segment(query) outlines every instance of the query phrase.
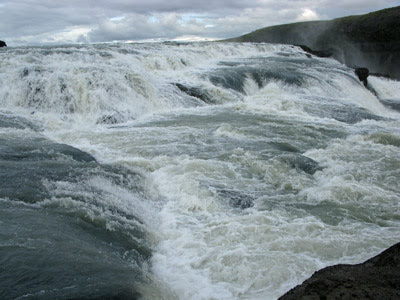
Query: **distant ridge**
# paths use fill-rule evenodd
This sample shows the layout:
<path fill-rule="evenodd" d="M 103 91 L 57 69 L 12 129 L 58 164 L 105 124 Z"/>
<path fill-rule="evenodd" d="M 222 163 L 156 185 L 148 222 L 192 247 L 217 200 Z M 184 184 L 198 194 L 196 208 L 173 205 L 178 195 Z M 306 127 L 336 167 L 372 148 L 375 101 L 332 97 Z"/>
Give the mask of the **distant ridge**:
<path fill-rule="evenodd" d="M 389 76 L 400 80 L 400 6 L 390 8 L 362 15 L 350 16 L 327 21 L 319 21 L 303 22 L 267 27 L 236 38 L 224 40 L 230 42 L 259 42 L 278 43 L 298 45 L 304 45 L 316 51 L 323 51 L 330 50 L 335 58 L 341 62 L 351 67 L 365 67 L 369 68 L 371 72 Z"/>

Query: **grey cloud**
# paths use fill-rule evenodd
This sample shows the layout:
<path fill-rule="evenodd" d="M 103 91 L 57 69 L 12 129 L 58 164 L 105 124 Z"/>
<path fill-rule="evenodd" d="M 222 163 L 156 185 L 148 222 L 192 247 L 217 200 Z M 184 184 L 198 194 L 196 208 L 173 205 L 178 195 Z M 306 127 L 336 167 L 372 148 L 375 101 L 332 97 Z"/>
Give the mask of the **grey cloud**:
<path fill-rule="evenodd" d="M 285 9 L 278 11 L 268 8 L 247 8 L 235 14 L 218 16 L 219 15 L 207 16 L 203 16 L 200 18 L 191 18 L 189 22 L 184 15 L 173 13 L 161 13 L 152 15 L 152 19 L 156 19 L 157 22 L 149 20 L 148 16 L 137 14 L 131 14 L 119 22 L 113 22 L 109 20 L 105 20 L 96 28 L 89 33 L 88 38 L 91 42 L 100 42 L 118 40 L 131 40 L 150 39 L 155 37 L 159 38 L 172 39 L 184 35 L 200 36 L 208 38 L 217 38 L 217 39 L 237 36 L 265 26 L 282 23 L 284 19 L 294 22 L 304 11 L 300 9 Z"/>
<path fill-rule="evenodd" d="M 174 11 L 177 12 L 194 11 L 192 12 L 201 11 L 211 11 L 224 9 L 225 10 L 233 10 L 242 9 L 250 7 L 255 7 L 259 5 L 259 0 L 249 0 L 245 1 L 237 0 L 224 0 L 214 1 L 206 0 L 202 1 L 194 0 L 189 1 L 185 0 L 138 0 L 134 1 L 126 0 L 118 0 L 112 1 L 102 0 L 97 2 L 97 5 L 115 10 L 121 10 L 127 12 L 143 13 L 156 12 L 170 12 Z"/>
<path fill-rule="evenodd" d="M 118 22 L 113 22 L 109 20 L 105 20 L 95 29 L 90 32 L 88 36 L 91 42 L 101 42 L 117 40 L 133 40 L 150 39 L 155 37 L 169 39 L 186 34 L 191 35 L 201 35 L 205 33 L 206 29 L 204 24 L 195 20 L 186 21 L 183 26 L 183 17 L 175 13 L 167 13 L 163 14 L 155 14 L 150 20 L 147 15 L 132 14 Z"/>
<path fill-rule="evenodd" d="M 1 35 L 6 37 L 19 36 L 26 36 L 40 34 L 46 32 L 50 32 L 63 29 L 68 26 L 79 25 L 87 25 L 92 23 L 93 21 L 89 16 L 89 11 L 70 7 L 54 7 L 34 4 L 33 1 L 22 1 L 20 2 L 6 2 L 3 7 L 0 7 L 0 19 L 2 20 Z"/>
<path fill-rule="evenodd" d="M 95 42 L 134 40 L 157 38 L 173 39 L 185 35 L 190 35 L 213 38 L 223 38 L 237 36 L 262 27 L 284 23 L 293 22 L 304 19 L 301 15 L 306 9 L 310 17 L 333 18 L 350 14 L 361 13 L 392 6 L 398 5 L 397 0 L 382 0 L 377 4 L 376 0 L 337 0 L 333 2 L 328 0 L 222 0 L 218 1 L 212 0 L 167 0 L 73 0 L 65 1 L 43 0 L 0 0 L 0 18 L 2 22 L 0 29 L 0 39 L 6 40 L 10 45 L 29 44 L 33 42 L 84 42 L 88 41 Z"/>

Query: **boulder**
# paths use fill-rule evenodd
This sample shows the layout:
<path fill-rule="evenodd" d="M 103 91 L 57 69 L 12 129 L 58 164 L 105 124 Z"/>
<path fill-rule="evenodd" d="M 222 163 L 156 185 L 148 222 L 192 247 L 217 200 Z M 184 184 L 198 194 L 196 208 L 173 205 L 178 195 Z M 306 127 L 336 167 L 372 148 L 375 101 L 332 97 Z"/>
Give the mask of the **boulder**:
<path fill-rule="evenodd" d="M 369 72 L 368 68 L 367 68 L 360 67 L 355 69 L 355 73 L 358 77 L 361 82 L 363 82 L 364 86 L 367 86 L 367 77 L 369 76 Z"/>
<path fill-rule="evenodd" d="M 0 40 L 0 47 L 7 47 L 7 46 L 5 42 Z"/>
<path fill-rule="evenodd" d="M 394 245 L 380 254 L 360 264 L 354 265 L 347 265 L 343 264 L 328 267 L 316 272 L 308 279 L 278 299 L 280 300 L 315 300 L 324 299 L 328 300 L 339 299 L 384 299 L 388 300 L 393 299 L 400 299 L 400 243 Z"/>

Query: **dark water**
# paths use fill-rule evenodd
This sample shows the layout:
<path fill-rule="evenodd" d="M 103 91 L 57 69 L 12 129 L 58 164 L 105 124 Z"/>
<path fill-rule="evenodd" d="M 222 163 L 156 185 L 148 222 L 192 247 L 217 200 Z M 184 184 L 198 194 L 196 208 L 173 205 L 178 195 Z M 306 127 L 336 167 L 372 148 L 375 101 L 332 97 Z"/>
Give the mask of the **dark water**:
<path fill-rule="evenodd" d="M 22 118 L 0 115 L 0 125 L 8 133 L 0 136 L 0 188 L 1 208 L 0 212 L 1 228 L 0 236 L 1 246 L 0 299 L 138 299 L 137 283 L 146 284 L 146 277 L 142 271 L 151 254 L 151 248 L 146 241 L 146 230 L 140 218 L 109 202 L 110 195 L 108 191 L 99 186 L 92 186 L 89 182 L 95 178 L 99 178 L 109 185 L 123 188 L 132 198 L 132 203 L 136 198 L 145 197 L 139 187 L 140 176 L 122 167 L 105 165 L 100 164 L 89 154 L 67 145 L 52 142 L 38 133 L 27 128 L 29 123 Z M 62 183 L 61 187 L 55 187 L 54 182 Z"/>

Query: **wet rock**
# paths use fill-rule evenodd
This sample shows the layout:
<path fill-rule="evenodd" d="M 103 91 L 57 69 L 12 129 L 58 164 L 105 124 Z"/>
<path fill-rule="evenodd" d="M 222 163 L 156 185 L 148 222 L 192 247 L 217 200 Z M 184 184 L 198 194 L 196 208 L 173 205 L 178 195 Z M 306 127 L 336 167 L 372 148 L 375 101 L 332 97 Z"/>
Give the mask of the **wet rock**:
<path fill-rule="evenodd" d="M 323 50 L 315 51 L 308 47 L 309 46 L 301 45 L 296 45 L 299 47 L 304 51 L 313 55 L 314 55 L 318 57 L 331 57 L 333 55 L 333 51 L 328 49 L 329 50 Z M 307 57 L 311 58 L 310 56 Z"/>
<path fill-rule="evenodd" d="M 308 174 L 313 175 L 316 171 L 324 169 L 318 164 L 319 163 L 312 159 L 302 155 L 284 155 L 280 157 L 290 166 L 297 169 L 302 171 Z"/>
<path fill-rule="evenodd" d="M 270 142 L 269 144 L 275 148 L 276 148 L 280 151 L 296 153 L 301 151 L 292 145 L 288 143 L 284 142 Z"/>
<path fill-rule="evenodd" d="M 228 199 L 229 205 L 235 208 L 239 208 L 244 209 L 249 208 L 254 206 L 253 199 L 252 197 L 243 194 L 233 190 L 218 190 L 217 192 L 219 196 L 223 198 Z"/>
<path fill-rule="evenodd" d="M 0 40 L 0 47 L 7 47 L 7 46 L 5 42 Z"/>
<path fill-rule="evenodd" d="M 398 243 L 376 256 L 361 264 L 353 265 L 338 265 L 327 267 L 313 274 L 313 276 L 278 299 L 280 300 L 317 299 L 380 299 L 400 299 L 400 243 Z"/>
<path fill-rule="evenodd" d="M 178 83 L 175 84 L 178 89 L 190 96 L 201 100 L 205 103 L 209 104 L 213 104 L 216 102 L 212 100 L 202 89 L 195 87 L 189 87 L 185 85 Z"/>
<path fill-rule="evenodd" d="M 114 113 L 116 114 L 104 115 L 96 120 L 96 124 L 104 124 L 111 125 L 121 123 L 123 119 L 122 115 L 118 113 Z"/>
<path fill-rule="evenodd" d="M 96 124 L 114 124 L 118 123 L 118 121 L 116 117 L 111 115 L 105 115 L 103 116 L 97 120 Z"/>
<path fill-rule="evenodd" d="M 368 83 L 367 80 L 368 75 L 369 77 L 369 72 L 368 68 L 367 68 L 360 67 L 355 69 L 355 73 L 358 77 L 361 82 L 363 82 L 364 86 L 366 86 L 366 88 Z"/>

